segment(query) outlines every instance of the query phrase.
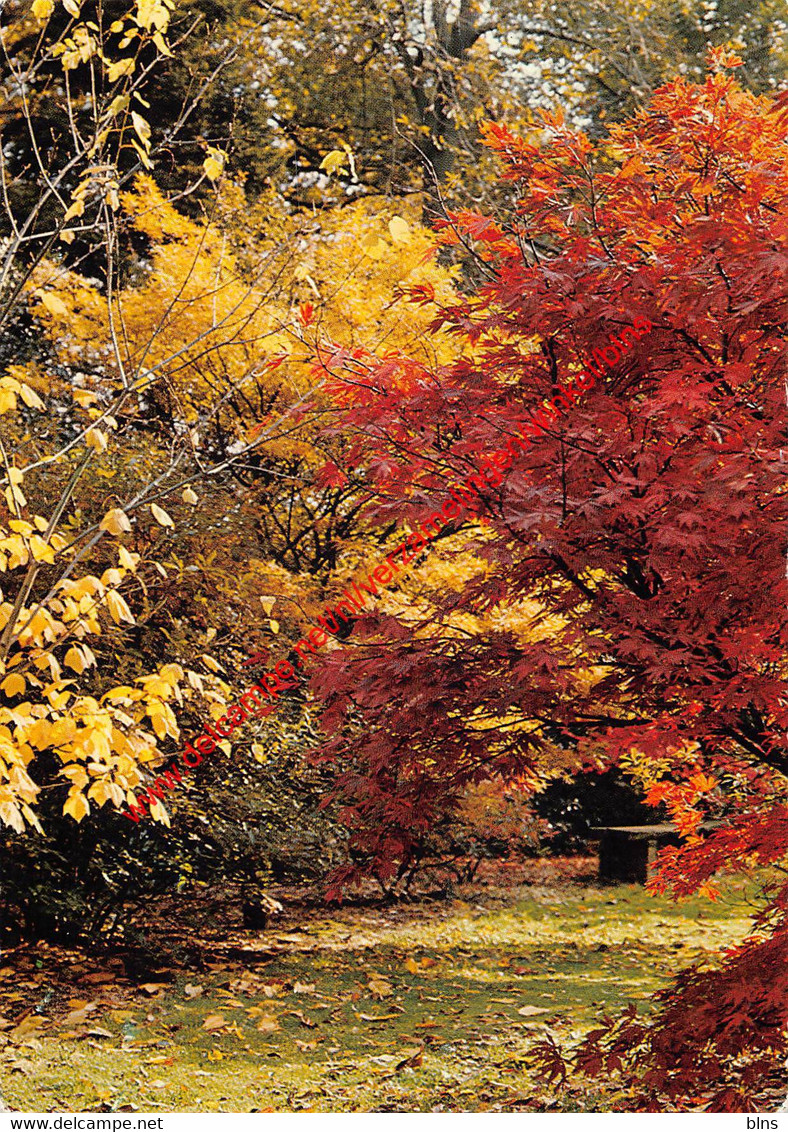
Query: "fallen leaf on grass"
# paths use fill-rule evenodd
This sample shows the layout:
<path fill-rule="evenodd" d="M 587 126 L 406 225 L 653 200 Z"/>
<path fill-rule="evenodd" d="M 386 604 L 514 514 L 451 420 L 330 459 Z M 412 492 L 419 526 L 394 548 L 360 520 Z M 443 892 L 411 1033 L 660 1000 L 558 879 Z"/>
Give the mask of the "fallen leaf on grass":
<path fill-rule="evenodd" d="M 308 1028 L 314 1028 L 317 1026 L 317 1022 L 308 1017 L 300 1010 L 288 1011 L 288 1014 L 297 1018 L 302 1024 Z"/>
<path fill-rule="evenodd" d="M 106 1038 L 113 1038 L 115 1035 L 109 1031 L 100 1027 L 96 1027 L 85 1032 L 84 1036 Z"/>
<path fill-rule="evenodd" d="M 384 998 L 392 996 L 394 992 L 390 983 L 384 978 L 374 974 L 369 980 L 367 985 L 371 993 L 376 997 Z"/>
<path fill-rule="evenodd" d="M 81 1008 L 73 1009 L 61 1020 L 63 1025 L 72 1026 L 80 1024 L 86 1021 L 89 1015 L 97 1010 L 97 1004 L 95 1003 L 85 1003 Z"/>
<path fill-rule="evenodd" d="M 95 971 L 81 976 L 81 982 L 91 985 L 99 985 L 113 983 L 117 981 L 117 976 L 114 972 L 108 971 Z"/>
<path fill-rule="evenodd" d="M 218 1030 L 224 1027 L 228 1024 L 226 1020 L 222 1015 L 214 1014 L 210 1014 L 205 1019 L 202 1025 L 202 1028 L 208 1031 L 213 1031 Z"/>
<path fill-rule="evenodd" d="M 9 1037 L 14 1041 L 19 1041 L 35 1033 L 35 1031 L 46 1025 L 48 1020 L 42 1017 L 37 1017 L 27 1016 L 9 1032 Z"/>
<path fill-rule="evenodd" d="M 295 1038 L 295 1045 L 303 1052 L 314 1049 L 325 1039 L 319 1038 L 311 1041 L 303 1041 Z"/>
<path fill-rule="evenodd" d="M 18 1072 L 28 1077 L 34 1070 L 33 1062 L 27 1059 L 19 1059 L 10 1063 L 8 1067 L 11 1073 Z"/>
<path fill-rule="evenodd" d="M 422 1066 L 424 1049 L 421 1048 L 408 1055 L 395 1066 L 395 1073 L 407 1068 Z"/>
<path fill-rule="evenodd" d="M 308 984 L 296 982 L 293 987 L 293 993 L 299 994 L 308 993 L 313 993 L 315 990 L 315 984 Z"/>
<path fill-rule="evenodd" d="M 537 1007 L 530 1005 L 525 1005 L 517 1009 L 517 1014 L 521 1016 L 531 1016 L 549 1012 L 548 1008 Z"/>
<path fill-rule="evenodd" d="M 200 985 L 186 984 L 184 988 L 184 992 L 187 998 L 192 999 L 201 996 L 204 988 Z"/>
<path fill-rule="evenodd" d="M 158 992 L 167 988 L 167 983 L 151 983 L 142 984 L 137 988 L 150 996 L 156 996 Z"/>
<path fill-rule="evenodd" d="M 280 1029 L 279 1024 L 275 1018 L 269 1017 L 261 1018 L 257 1025 L 257 1030 L 264 1033 L 269 1033 L 274 1032 Z"/>
<path fill-rule="evenodd" d="M 404 966 L 407 971 L 413 975 L 422 971 L 436 966 L 438 961 L 433 958 L 425 956 L 419 959 L 418 961 L 410 957 L 405 961 Z"/>
<path fill-rule="evenodd" d="M 161 1055 L 145 1059 L 145 1065 L 159 1064 L 168 1065 L 174 1064 L 175 1060 L 176 1060 L 174 1056 Z"/>
<path fill-rule="evenodd" d="M 399 1017 L 399 1012 L 395 1013 L 390 1013 L 379 1016 L 375 1016 L 362 1013 L 356 1013 L 356 1017 L 367 1022 L 379 1022 L 392 1019 Z"/>

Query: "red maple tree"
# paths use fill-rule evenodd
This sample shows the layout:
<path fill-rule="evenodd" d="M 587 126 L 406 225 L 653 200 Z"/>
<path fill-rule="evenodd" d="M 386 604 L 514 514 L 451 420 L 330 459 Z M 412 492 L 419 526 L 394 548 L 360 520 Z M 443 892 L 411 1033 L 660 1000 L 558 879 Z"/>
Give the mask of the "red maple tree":
<path fill-rule="evenodd" d="M 468 538 L 489 569 L 437 601 L 437 614 L 418 634 L 395 617 L 371 614 L 314 678 L 328 735 L 319 757 L 336 768 L 336 790 L 352 833 L 351 863 L 336 880 L 340 886 L 365 871 L 389 879 L 404 871 L 432 824 L 456 807 L 465 785 L 494 776 L 526 776 L 562 751 L 577 762 L 604 768 L 628 760 L 688 835 L 682 848 L 665 852 L 659 883 L 681 894 L 695 890 L 726 865 L 776 862 L 785 852 L 788 823 L 788 699 L 784 678 L 788 608 L 786 576 L 786 357 L 788 186 L 785 176 L 786 119 L 781 102 L 745 93 L 728 71 L 737 61 L 717 52 L 706 84 L 674 83 L 654 95 L 651 105 L 597 146 L 553 116 L 535 140 L 522 140 L 496 124 L 486 130 L 517 200 L 509 213 L 492 219 L 466 212 L 449 217 L 440 239 L 463 246 L 480 281 L 474 292 L 435 318 L 456 335 L 462 354 L 453 365 L 430 371 L 406 356 L 356 362 L 332 381 L 345 421 L 359 438 L 352 458 L 369 468 L 370 513 L 382 523 L 423 512 L 432 498 L 479 466 L 480 454 L 496 449 L 614 333 L 640 314 L 654 329 L 509 468 L 479 506 L 484 534 Z M 788 1021 L 788 888 L 778 888 L 747 942 L 714 974 L 684 971 L 647 1026 L 628 1016 L 589 1036 L 579 1062 L 588 1071 L 618 1071 L 635 1088 L 633 1104 L 741 1109 L 778 1077 Z M 481 611 L 535 599 L 551 629 L 525 643 L 504 629 L 473 637 L 446 631 L 445 618 L 456 606 Z M 705 841 L 693 833 L 703 815 L 723 822 Z M 472 726 L 482 713 L 493 729 Z"/>

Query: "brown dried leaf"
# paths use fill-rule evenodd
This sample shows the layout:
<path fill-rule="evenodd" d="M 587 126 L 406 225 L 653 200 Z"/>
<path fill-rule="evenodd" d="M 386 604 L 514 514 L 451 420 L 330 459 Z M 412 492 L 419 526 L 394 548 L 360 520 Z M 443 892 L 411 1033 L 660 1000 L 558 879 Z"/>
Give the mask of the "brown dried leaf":
<path fill-rule="evenodd" d="M 394 992 L 392 986 L 384 977 L 377 975 L 373 975 L 368 982 L 368 987 L 373 996 L 383 998 L 392 996 Z"/>
<path fill-rule="evenodd" d="M 138 989 L 142 990 L 146 994 L 152 997 L 158 994 L 158 992 L 167 988 L 167 983 L 152 983 L 141 984 Z"/>
<path fill-rule="evenodd" d="M 203 1023 L 202 1028 L 208 1031 L 213 1031 L 221 1029 L 228 1024 L 224 1016 L 217 1014 L 210 1014 L 205 1019 Z"/>
<path fill-rule="evenodd" d="M 81 1008 L 71 1010 L 61 1021 L 63 1025 L 68 1026 L 80 1025 L 87 1021 L 89 1015 L 97 1010 L 97 1004 L 95 1003 L 87 1003 Z"/>
<path fill-rule="evenodd" d="M 318 1023 L 307 1016 L 300 1010 L 294 1010 L 287 1013 L 296 1017 L 302 1024 L 308 1028 L 315 1028 Z"/>
<path fill-rule="evenodd" d="M 27 1016 L 9 1032 L 10 1038 L 15 1041 L 20 1041 L 33 1034 L 39 1029 L 47 1024 L 47 1019 L 35 1016 Z"/>

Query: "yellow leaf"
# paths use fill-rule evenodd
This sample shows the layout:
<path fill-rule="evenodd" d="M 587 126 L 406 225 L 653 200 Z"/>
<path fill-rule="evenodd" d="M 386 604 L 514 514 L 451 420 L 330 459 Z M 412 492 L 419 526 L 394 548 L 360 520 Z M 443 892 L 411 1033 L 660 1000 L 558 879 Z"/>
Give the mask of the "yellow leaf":
<path fill-rule="evenodd" d="M 41 410 L 45 408 L 44 404 L 35 391 L 29 386 L 22 382 L 20 391 L 22 399 L 27 406 Z"/>
<path fill-rule="evenodd" d="M 84 199 L 80 198 L 73 203 L 68 209 L 64 215 L 63 219 L 65 223 L 75 217 L 81 217 L 85 211 L 85 204 Z"/>
<path fill-rule="evenodd" d="M 127 516 L 123 510 L 119 508 L 113 508 L 104 515 L 99 525 L 101 529 L 115 535 L 131 531 L 131 525 Z"/>
<path fill-rule="evenodd" d="M 97 394 L 87 389 L 72 389 L 72 398 L 81 406 L 86 408 L 98 400 Z"/>
<path fill-rule="evenodd" d="M 40 22 L 45 22 L 51 15 L 54 10 L 54 0 L 34 0 L 31 10 L 34 17 Z"/>
<path fill-rule="evenodd" d="M 17 507 L 21 508 L 25 506 L 27 502 L 26 498 L 19 487 L 12 485 L 4 490 L 5 499 L 10 510 L 15 511 Z"/>
<path fill-rule="evenodd" d="M 153 169 L 153 164 L 146 150 L 142 147 L 133 139 L 131 141 L 132 148 L 135 150 L 139 157 L 141 162 L 145 168 L 150 170 Z"/>
<path fill-rule="evenodd" d="M 276 601 L 276 597 L 260 596 L 260 601 L 264 611 L 268 615 L 270 615 Z"/>
<path fill-rule="evenodd" d="M 343 150 L 331 150 L 323 159 L 320 164 L 319 168 L 326 171 L 330 175 L 340 168 L 347 166 L 348 160 L 348 156 Z"/>
<path fill-rule="evenodd" d="M 49 744 L 52 731 L 52 724 L 47 719 L 38 719 L 29 730 L 26 737 L 28 742 L 38 750 L 44 750 Z"/>
<path fill-rule="evenodd" d="M 127 570 L 135 573 L 139 560 L 139 555 L 132 555 L 125 547 L 121 546 L 119 549 L 118 555 L 120 564 Z"/>
<path fill-rule="evenodd" d="M 90 811 L 90 807 L 88 801 L 80 791 L 76 793 L 70 794 L 63 808 L 63 813 L 72 817 L 79 823 Z"/>
<path fill-rule="evenodd" d="M 86 660 L 81 650 L 76 646 L 72 646 L 68 651 L 64 659 L 64 664 L 80 674 L 88 667 Z"/>
<path fill-rule="evenodd" d="M 377 234 L 369 234 L 360 241 L 360 246 L 366 255 L 373 259 L 380 259 L 385 253 L 387 249 L 383 240 Z"/>
<path fill-rule="evenodd" d="M 6 695 L 9 698 L 15 695 L 24 693 L 26 686 L 25 678 L 19 674 L 11 674 L 0 684 L 0 688 Z"/>
<path fill-rule="evenodd" d="M 168 812 L 160 800 L 156 800 L 155 803 L 150 806 L 150 813 L 153 820 L 159 821 L 167 827 L 169 828 L 171 824 L 169 818 Z"/>
<path fill-rule="evenodd" d="M 62 0 L 63 6 L 67 12 L 75 18 L 79 16 L 80 12 L 79 6 L 75 2 L 75 0 Z"/>
<path fill-rule="evenodd" d="M 49 292 L 42 292 L 39 297 L 46 310 L 55 317 L 60 318 L 67 317 L 69 313 L 68 309 L 64 302 L 56 295 Z"/>
<path fill-rule="evenodd" d="M 126 685 L 122 685 L 111 689 L 102 696 L 102 700 L 106 699 L 111 701 L 118 700 L 127 700 L 134 695 L 137 695 L 136 690 Z"/>
<path fill-rule="evenodd" d="M 135 60 L 132 58 L 125 58 L 112 63 L 107 63 L 107 69 L 109 82 L 113 83 L 123 76 L 133 74 L 135 67 Z"/>
<path fill-rule="evenodd" d="M 30 540 L 30 547 L 33 557 L 37 561 L 41 561 L 52 564 L 55 559 L 55 554 L 53 548 L 38 535 L 33 535 Z"/>
<path fill-rule="evenodd" d="M 146 151 L 149 151 L 150 147 L 151 128 L 146 119 L 135 111 L 131 111 L 132 122 L 136 133 Z"/>
<path fill-rule="evenodd" d="M 404 244 L 410 244 L 411 241 L 410 228 L 407 222 L 402 218 L 398 216 L 394 216 L 389 222 L 388 226 L 389 232 L 395 243 Z"/>
<path fill-rule="evenodd" d="M 203 163 L 203 168 L 208 179 L 213 182 L 217 180 L 223 172 L 226 156 L 222 150 L 212 147 L 208 147 L 208 154 Z"/>
<path fill-rule="evenodd" d="M 129 102 L 129 94 L 119 95 L 114 97 L 107 108 L 107 115 L 113 117 L 128 108 Z"/>
<path fill-rule="evenodd" d="M 99 429 L 92 427 L 85 432 L 85 444 L 89 447 L 100 453 L 106 450 L 108 441 L 106 435 Z"/>
<path fill-rule="evenodd" d="M 153 502 L 150 506 L 150 509 L 153 516 L 160 525 L 167 527 L 174 527 L 174 522 L 167 512 Z"/>
<path fill-rule="evenodd" d="M 0 819 L 6 824 L 10 826 L 17 832 L 21 833 L 25 833 L 25 826 L 19 808 L 11 802 L 2 802 L 0 805 Z"/>
<path fill-rule="evenodd" d="M 271 630 L 274 634 L 278 634 L 280 629 L 279 622 L 275 620 L 271 619 L 269 623 Z"/>
<path fill-rule="evenodd" d="M 152 40 L 163 56 L 172 57 L 173 55 L 162 35 L 159 31 L 153 33 Z"/>
<path fill-rule="evenodd" d="M 63 242 L 70 245 L 74 241 L 75 235 L 73 230 L 69 229 L 63 229 L 59 235 L 59 239 Z"/>
<path fill-rule="evenodd" d="M 101 806 L 108 800 L 113 797 L 112 784 L 105 780 L 99 780 L 92 783 L 88 790 L 88 798 L 95 800 Z"/>
<path fill-rule="evenodd" d="M 0 386 L 0 414 L 7 412 L 16 408 L 17 400 L 15 393 L 9 388 Z"/>
<path fill-rule="evenodd" d="M 106 603 L 112 617 L 116 624 L 124 621 L 130 624 L 136 624 L 135 620 L 126 602 L 115 590 L 107 592 Z"/>
<path fill-rule="evenodd" d="M 174 6 L 169 0 L 137 0 L 136 6 L 137 10 L 135 18 L 137 25 L 148 30 L 155 28 L 160 31 L 166 31 L 170 17 L 168 9 Z"/>
<path fill-rule="evenodd" d="M 182 497 L 183 502 L 194 505 L 199 502 L 199 498 L 191 488 L 187 487 L 183 490 Z"/>

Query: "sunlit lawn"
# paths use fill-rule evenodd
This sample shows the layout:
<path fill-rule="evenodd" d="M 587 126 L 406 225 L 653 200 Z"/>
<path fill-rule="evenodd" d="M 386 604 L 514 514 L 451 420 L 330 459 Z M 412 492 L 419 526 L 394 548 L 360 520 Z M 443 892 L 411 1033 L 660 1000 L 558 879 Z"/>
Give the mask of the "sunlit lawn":
<path fill-rule="evenodd" d="M 480 892 L 471 902 L 428 903 L 375 910 L 347 909 L 306 920 L 306 930 L 269 932 L 281 953 L 248 969 L 237 963 L 205 973 L 180 973 L 167 987 L 136 988 L 109 976 L 102 985 L 72 986 L 62 1008 L 44 1011 L 46 1024 L 16 1035 L 4 1048 L 5 1102 L 24 1111 L 118 1109 L 208 1111 L 463 1111 L 536 1108 L 605 1109 L 612 1096 L 580 1084 L 558 1097 L 536 1081 L 522 1058 L 536 1037 L 548 1029 L 559 1041 L 577 1035 L 602 1013 L 645 998 L 677 969 L 743 937 L 756 890 L 752 883 L 728 882 L 718 903 L 692 899 L 676 905 L 632 885 L 605 889 L 577 886 Z M 85 1019 L 63 1017 L 91 1002 L 98 1004 Z M 46 964 L 34 977 L 46 984 Z M 14 978 L 4 967 L 6 990 Z"/>

